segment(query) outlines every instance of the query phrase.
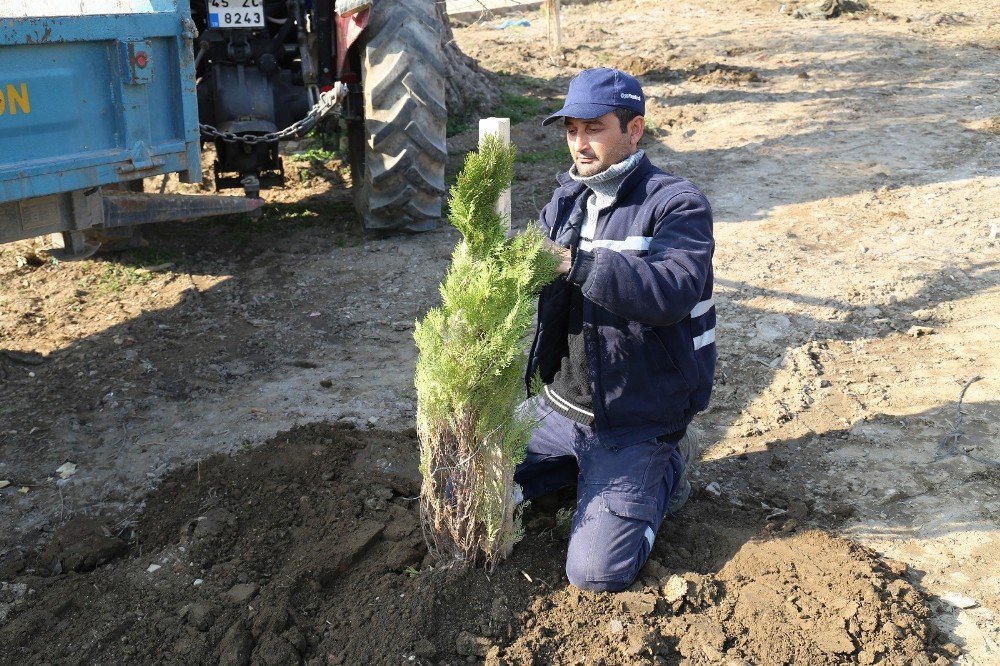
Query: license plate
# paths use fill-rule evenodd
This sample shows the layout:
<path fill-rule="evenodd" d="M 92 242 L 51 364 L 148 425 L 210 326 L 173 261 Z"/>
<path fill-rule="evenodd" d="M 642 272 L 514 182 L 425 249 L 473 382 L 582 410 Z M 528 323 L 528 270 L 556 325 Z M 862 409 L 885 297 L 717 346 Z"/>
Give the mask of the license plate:
<path fill-rule="evenodd" d="M 255 28 L 264 27 L 265 21 L 263 6 L 265 0 L 209 0 L 209 28 Z"/>

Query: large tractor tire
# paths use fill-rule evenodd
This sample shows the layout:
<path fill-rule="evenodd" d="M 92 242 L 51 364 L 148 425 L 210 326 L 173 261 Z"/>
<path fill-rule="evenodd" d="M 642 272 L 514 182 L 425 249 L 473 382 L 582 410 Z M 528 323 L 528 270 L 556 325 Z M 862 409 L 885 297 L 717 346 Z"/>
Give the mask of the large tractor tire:
<path fill-rule="evenodd" d="M 440 42 L 441 24 L 436 12 L 435 0 L 384 0 L 374 2 L 361 53 L 362 84 L 364 92 L 364 125 L 349 133 L 353 165 L 358 178 L 354 180 L 355 204 L 367 231 L 423 231 L 434 228 L 442 212 L 442 198 L 445 193 L 446 135 L 447 117 L 445 83 L 446 70 Z M 363 168 L 357 163 L 363 152 Z"/>

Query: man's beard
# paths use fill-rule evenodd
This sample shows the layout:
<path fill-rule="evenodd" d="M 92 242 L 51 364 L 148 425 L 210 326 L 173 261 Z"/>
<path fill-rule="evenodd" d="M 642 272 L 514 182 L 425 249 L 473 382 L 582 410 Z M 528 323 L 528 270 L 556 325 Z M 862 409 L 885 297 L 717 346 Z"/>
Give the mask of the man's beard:
<path fill-rule="evenodd" d="M 608 169 L 611 165 L 599 160 L 582 164 L 578 161 L 575 162 L 577 173 L 583 177 L 588 177 L 600 174 Z"/>
<path fill-rule="evenodd" d="M 574 161 L 578 175 L 582 177 L 589 177 L 597 175 L 605 171 L 616 164 L 628 158 L 631 154 L 627 149 L 623 149 L 619 155 L 608 155 L 606 159 L 602 160 L 595 155 L 583 155 L 577 154 Z M 587 163 L 581 164 L 579 160 L 581 156 L 594 160 Z"/>

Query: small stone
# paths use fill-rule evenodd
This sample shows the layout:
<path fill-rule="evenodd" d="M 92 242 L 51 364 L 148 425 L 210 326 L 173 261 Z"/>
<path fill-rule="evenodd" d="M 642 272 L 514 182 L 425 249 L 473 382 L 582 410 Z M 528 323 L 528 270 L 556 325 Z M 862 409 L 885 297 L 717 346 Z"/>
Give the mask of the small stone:
<path fill-rule="evenodd" d="M 161 565 L 156 564 L 154 563 L 155 564 L 150 564 L 147 569 L 146 568 L 147 573 L 153 573 L 162 568 Z"/>
<path fill-rule="evenodd" d="M 717 482 L 713 481 L 705 487 L 706 492 L 713 496 L 717 498 L 721 496 L 722 492 L 721 485 Z"/>
<path fill-rule="evenodd" d="M 921 337 L 933 334 L 936 331 L 930 327 L 914 325 L 909 328 L 906 334 L 911 337 Z"/>
<path fill-rule="evenodd" d="M 240 604 L 246 603 L 256 595 L 259 590 L 259 585 L 252 583 L 241 583 L 233 586 L 226 594 L 229 599 L 234 602 Z"/>
<path fill-rule="evenodd" d="M 56 469 L 56 473 L 63 479 L 68 478 L 73 475 L 77 473 L 77 465 L 71 462 L 67 462 Z"/>
<path fill-rule="evenodd" d="M 683 600 L 689 591 L 688 582 L 683 578 L 677 575 L 672 575 L 661 588 L 661 594 L 666 601 L 671 604 Z"/>
<path fill-rule="evenodd" d="M 624 631 L 624 625 L 621 620 L 616 618 L 609 621 L 607 628 L 608 634 L 613 637 L 617 637 L 621 635 Z"/>

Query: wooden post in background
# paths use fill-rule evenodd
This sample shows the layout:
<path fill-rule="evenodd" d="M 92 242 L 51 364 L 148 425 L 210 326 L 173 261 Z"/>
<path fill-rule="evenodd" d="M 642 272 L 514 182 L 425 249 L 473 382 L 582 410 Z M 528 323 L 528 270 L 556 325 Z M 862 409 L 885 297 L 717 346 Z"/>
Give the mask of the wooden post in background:
<path fill-rule="evenodd" d="M 561 44 L 560 0 L 546 0 L 544 5 L 547 16 L 548 33 L 550 49 L 554 55 L 558 58 L 562 55 Z"/>
<path fill-rule="evenodd" d="M 510 118 L 498 118 L 492 117 L 479 120 L 479 142 L 481 146 L 484 139 L 487 135 L 498 134 L 502 142 L 506 145 L 510 144 Z M 511 189 L 507 188 L 501 194 L 496 207 L 496 211 L 502 216 L 506 223 L 508 230 L 510 230 L 512 225 L 511 198 Z"/>

